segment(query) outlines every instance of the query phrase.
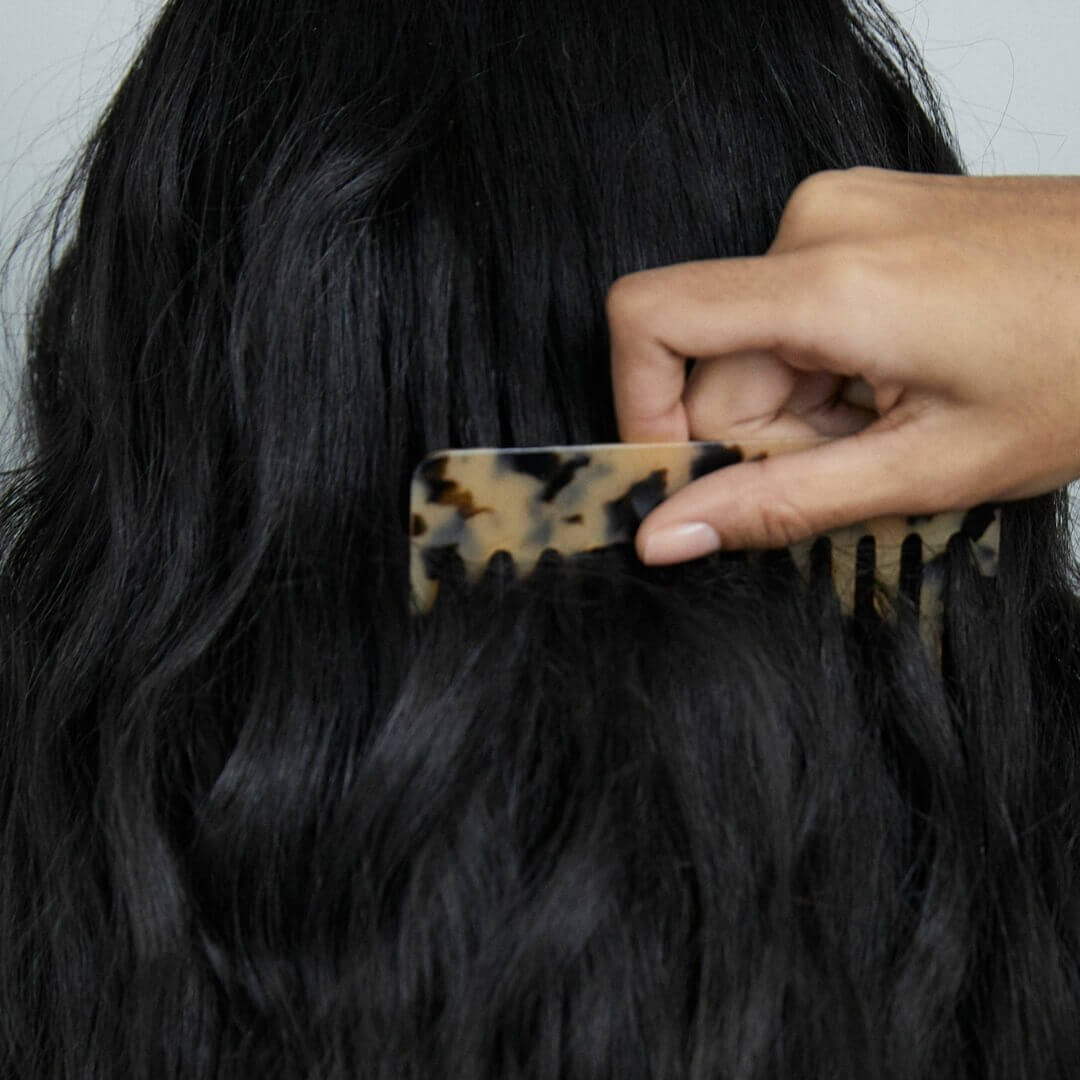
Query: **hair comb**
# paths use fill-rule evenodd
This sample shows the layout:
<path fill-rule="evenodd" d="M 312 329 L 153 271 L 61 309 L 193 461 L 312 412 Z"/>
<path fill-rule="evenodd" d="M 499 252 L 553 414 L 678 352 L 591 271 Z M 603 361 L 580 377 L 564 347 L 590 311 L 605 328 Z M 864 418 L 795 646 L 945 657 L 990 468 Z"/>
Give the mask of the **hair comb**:
<path fill-rule="evenodd" d="M 440 570 L 448 552 L 461 557 L 468 581 L 477 581 L 495 552 L 508 552 L 519 574 L 528 574 L 547 549 L 566 556 L 632 542 L 638 525 L 659 503 L 697 478 L 736 463 L 808 448 L 829 440 L 746 439 L 735 442 L 582 445 L 521 449 L 480 449 L 441 451 L 427 456 L 415 471 L 410 495 L 411 587 L 416 611 L 429 611 L 436 599 Z M 881 616 L 888 616 L 903 592 L 916 607 L 923 639 L 937 651 L 944 619 L 945 552 L 951 538 L 959 534 L 970 542 L 978 570 L 987 577 L 997 573 L 1001 510 L 988 505 L 965 511 L 948 511 L 927 516 L 881 516 L 815 536 L 787 548 L 802 577 L 809 581 L 812 547 L 827 537 L 833 583 L 843 610 L 849 614 L 868 601 Z"/>

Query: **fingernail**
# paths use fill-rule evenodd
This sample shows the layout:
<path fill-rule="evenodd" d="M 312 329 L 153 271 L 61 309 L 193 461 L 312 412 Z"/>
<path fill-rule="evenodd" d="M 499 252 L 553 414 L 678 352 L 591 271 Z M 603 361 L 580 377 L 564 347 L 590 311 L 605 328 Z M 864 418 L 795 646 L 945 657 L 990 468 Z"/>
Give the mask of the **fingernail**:
<path fill-rule="evenodd" d="M 720 550 L 719 537 L 712 527 L 701 522 L 693 522 L 663 528 L 650 536 L 644 544 L 643 561 L 648 564 L 660 565 L 691 560 Z"/>

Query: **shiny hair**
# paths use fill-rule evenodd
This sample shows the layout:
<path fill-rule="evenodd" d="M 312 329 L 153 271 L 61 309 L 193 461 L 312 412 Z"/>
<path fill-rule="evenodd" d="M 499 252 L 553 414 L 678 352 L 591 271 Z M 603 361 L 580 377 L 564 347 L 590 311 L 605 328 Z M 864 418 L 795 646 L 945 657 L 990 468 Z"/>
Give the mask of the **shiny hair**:
<path fill-rule="evenodd" d="M 589 442 L 615 438 L 602 298 L 617 275 L 676 261 L 765 251 L 796 183 L 820 169 L 865 165 L 954 173 L 960 167 L 916 55 L 876 3 L 813 0 L 169 0 L 99 126 L 59 210 L 29 344 L 26 395 L 33 455 L 6 483 L 0 589 L 0 1075 L 25 1077 L 642 1078 L 1074 1076 L 1080 1053 L 1077 613 L 1061 495 L 1007 506 L 999 577 L 982 579 L 962 543 L 950 548 L 942 670 L 921 646 L 912 619 L 845 618 L 823 574 L 804 586 L 783 554 L 756 563 L 733 551 L 676 569 L 646 569 L 623 549 L 543 564 L 521 582 L 499 561 L 479 585 L 449 581 L 429 617 L 408 611 L 407 477 L 425 452 L 442 447 Z"/>

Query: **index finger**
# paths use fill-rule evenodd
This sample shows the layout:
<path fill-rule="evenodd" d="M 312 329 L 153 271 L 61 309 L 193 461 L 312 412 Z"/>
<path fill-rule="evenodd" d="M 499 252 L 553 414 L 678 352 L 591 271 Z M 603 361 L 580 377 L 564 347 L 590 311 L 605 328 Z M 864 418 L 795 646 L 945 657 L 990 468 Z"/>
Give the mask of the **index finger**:
<path fill-rule="evenodd" d="M 813 351 L 816 366 L 842 374 L 858 374 L 835 357 L 827 357 L 813 337 L 807 302 L 816 303 L 814 286 L 820 279 L 820 267 L 805 251 L 693 262 L 633 273 L 617 280 L 608 293 L 607 308 L 611 339 L 612 381 L 620 438 L 634 442 L 685 441 L 690 434 L 683 402 L 687 358 L 754 350 Z"/>

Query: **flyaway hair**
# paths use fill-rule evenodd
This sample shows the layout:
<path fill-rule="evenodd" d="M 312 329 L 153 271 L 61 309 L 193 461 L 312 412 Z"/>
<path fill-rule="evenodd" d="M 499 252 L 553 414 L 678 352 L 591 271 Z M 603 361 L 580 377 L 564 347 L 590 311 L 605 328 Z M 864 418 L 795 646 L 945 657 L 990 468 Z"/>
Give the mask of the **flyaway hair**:
<path fill-rule="evenodd" d="M 671 262 L 765 251 L 792 190 L 812 172 L 863 165 L 953 173 L 961 167 L 916 55 L 876 4 L 804 0 L 170 0 L 108 109 L 58 210 L 26 355 L 27 464 L 7 477 L 0 521 L 0 1076 L 26 1078 L 247 1078 L 504 1080 L 1075 1077 L 1080 1069 L 1080 935 L 1077 621 L 1063 496 L 1006 506 L 999 576 L 982 578 L 963 543 L 949 551 L 942 671 L 922 647 L 914 620 L 844 616 L 822 573 L 805 586 L 783 555 L 752 563 L 735 551 L 675 569 L 644 569 L 626 549 L 542 563 L 518 583 L 497 558 L 480 584 L 446 581 L 429 616 L 408 613 L 409 473 L 427 452 L 448 447 L 574 444 L 615 439 L 603 296 L 618 275 Z"/>

